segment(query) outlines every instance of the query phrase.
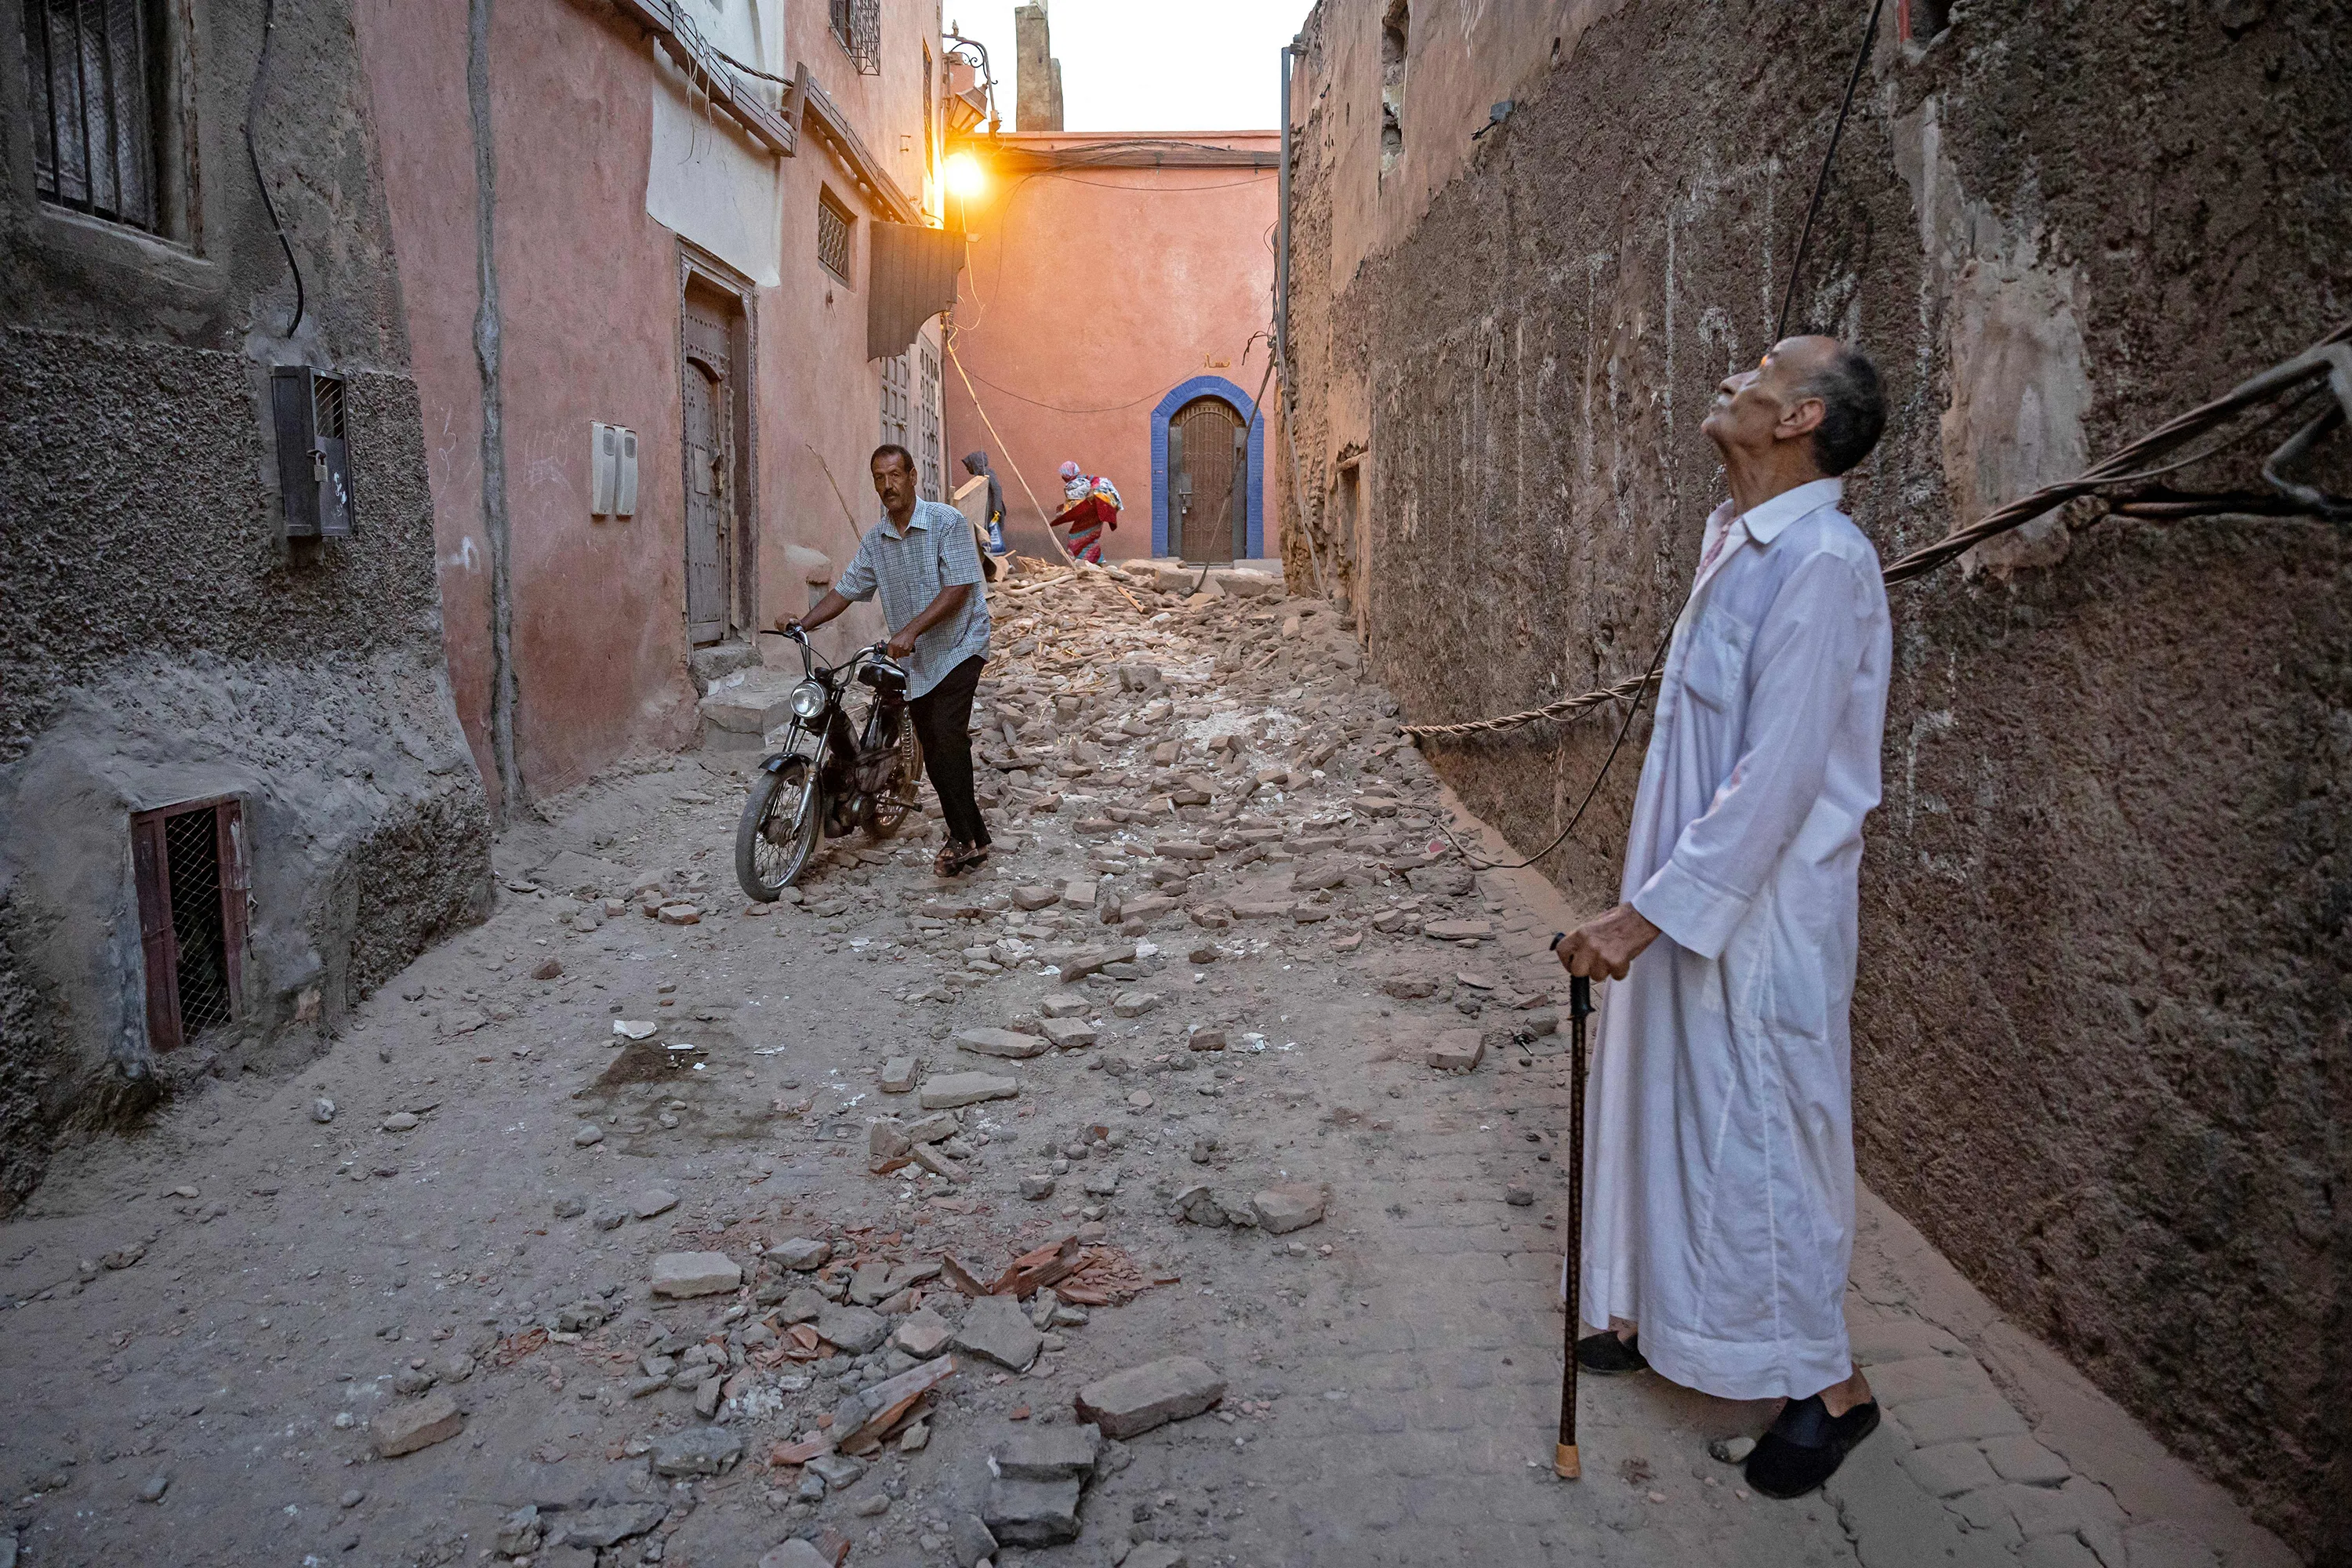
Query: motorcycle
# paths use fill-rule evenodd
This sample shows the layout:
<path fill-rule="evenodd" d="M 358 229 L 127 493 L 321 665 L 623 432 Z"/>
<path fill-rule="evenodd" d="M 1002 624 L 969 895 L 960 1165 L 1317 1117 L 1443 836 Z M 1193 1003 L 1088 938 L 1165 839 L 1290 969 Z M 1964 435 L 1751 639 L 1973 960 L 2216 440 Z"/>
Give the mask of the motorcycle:
<path fill-rule="evenodd" d="M 800 647 L 804 678 L 790 695 L 791 721 L 779 749 L 763 760 L 738 825 L 735 869 L 746 896 L 758 902 L 774 901 L 805 872 L 822 839 L 841 837 L 862 828 L 877 842 L 892 837 L 915 807 L 922 766 L 920 746 L 907 710 L 908 672 L 877 643 L 860 649 L 840 666 L 827 666 L 814 656 L 805 634 L 795 627 L 785 632 Z M 852 709 L 858 685 L 872 692 L 861 718 Z"/>

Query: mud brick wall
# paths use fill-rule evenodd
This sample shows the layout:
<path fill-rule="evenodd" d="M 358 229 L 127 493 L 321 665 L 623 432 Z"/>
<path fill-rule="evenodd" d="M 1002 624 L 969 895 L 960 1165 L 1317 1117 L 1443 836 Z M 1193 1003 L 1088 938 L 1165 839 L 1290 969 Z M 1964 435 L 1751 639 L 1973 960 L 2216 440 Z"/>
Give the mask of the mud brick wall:
<path fill-rule="evenodd" d="M 295 284 L 240 136 L 262 44 L 263 0 L 202 5 L 202 30 L 184 52 L 163 46 L 183 145 L 161 158 L 186 211 L 160 238 L 59 210 L 36 199 L 17 10 L 0 4 L 0 595 L 9 630 L 0 640 L 0 1214 L 35 1188 L 58 1137 L 134 1125 L 175 1086 L 205 1074 L 281 1068 L 309 1058 L 358 998 L 447 926 L 478 917 L 488 900 L 488 820 L 479 778 L 459 731 L 444 665 L 426 458 L 364 90 L 348 11 L 339 4 L 280 10 L 255 138 L 305 286 L 302 321 L 294 326 Z M 238 1017 L 173 1052 L 152 1050 L 128 822 L 134 811 L 226 794 L 240 798 L 252 868 L 251 923 Z M 282 539 L 267 388 L 271 365 L 329 366 L 345 374 L 355 530 L 347 542 Z"/>
<path fill-rule="evenodd" d="M 1882 805 L 1869 830 L 1854 1058 L 1862 1173 L 1991 1295 L 2318 1562 L 2352 1555 L 2352 665 L 2346 535 L 2326 522 L 2222 518 L 2165 526 L 2058 518 L 1895 595 L 1897 655 Z M 1380 122 L 1371 0 L 1327 0 L 1310 22 L 1299 89 L 1293 310 L 1299 453 L 1320 555 L 1293 547 L 1294 582 L 1318 569 L 1357 598 L 1374 668 L 1423 723 L 1507 712 L 1639 672 L 1684 595 L 1722 476 L 1698 429 L 1716 380 L 1763 351 L 1865 7 L 1680 3 L 1497 8 L 1560 37 L 1525 76 L 1462 86 L 1475 120 L 1415 114 L 1416 94 L 1480 59 L 1531 58 L 1475 38 L 1462 65 L 1405 74 L 1405 136 L 1459 138 L 1454 169 L 1428 191 L 1368 176 L 1360 144 Z M 2307 0 L 2079 6 L 1974 0 L 1935 38 L 1882 37 L 1866 71 L 1797 297 L 1793 322 L 1858 341 L 1886 374 L 1894 419 L 1880 451 L 1850 479 L 1849 507 L 1888 559 L 2223 390 L 2352 316 L 2352 56 L 2339 9 Z M 1608 750 L 1615 714 L 1433 752 L 1466 800 L 1530 850 L 1555 834 Z M 1637 756 L 1629 754 L 1549 874 L 1590 908 L 1612 901 Z M 2212 489 L 2259 484 L 2241 463 L 2185 477 Z M 1507 121 L 1472 148 L 1487 100 L 1509 99 Z"/>

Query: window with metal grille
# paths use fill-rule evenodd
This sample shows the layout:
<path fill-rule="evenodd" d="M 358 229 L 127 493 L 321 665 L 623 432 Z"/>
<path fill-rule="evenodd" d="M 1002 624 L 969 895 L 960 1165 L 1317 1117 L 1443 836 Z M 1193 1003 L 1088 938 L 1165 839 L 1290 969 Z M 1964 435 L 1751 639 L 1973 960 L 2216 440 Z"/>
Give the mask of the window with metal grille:
<path fill-rule="evenodd" d="M 908 355 L 901 355 L 882 360 L 880 404 L 880 440 L 882 444 L 894 444 L 912 449 L 911 432 L 911 395 Z"/>
<path fill-rule="evenodd" d="M 920 374 L 916 392 L 915 416 L 916 436 L 912 447 L 917 456 L 920 496 L 934 502 L 946 500 L 942 488 L 941 370 L 939 353 L 927 342 L 919 341 L 913 352 L 919 359 Z"/>
<path fill-rule="evenodd" d="M 851 57 L 859 74 L 878 75 L 880 71 L 880 0 L 830 0 L 831 27 L 837 41 Z"/>
<path fill-rule="evenodd" d="M 148 1032 L 152 1049 L 168 1050 L 239 1016 L 249 879 L 239 802 L 231 799 L 192 802 L 136 815 L 132 819 L 132 848 L 145 971 Z"/>
<path fill-rule="evenodd" d="M 828 191 L 820 189 L 817 220 L 817 253 L 822 264 L 846 285 L 850 280 L 851 230 L 854 219 L 846 208 Z"/>
<path fill-rule="evenodd" d="M 151 232 L 159 228 L 155 99 L 160 77 L 155 59 L 160 35 L 147 0 L 22 0 L 37 192 L 46 201 Z"/>

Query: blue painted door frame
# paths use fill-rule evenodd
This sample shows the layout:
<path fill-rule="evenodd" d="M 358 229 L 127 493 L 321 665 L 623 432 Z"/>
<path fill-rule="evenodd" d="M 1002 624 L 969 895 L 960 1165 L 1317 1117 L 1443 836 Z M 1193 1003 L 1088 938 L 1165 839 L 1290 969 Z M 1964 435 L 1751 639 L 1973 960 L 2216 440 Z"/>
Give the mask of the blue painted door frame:
<path fill-rule="evenodd" d="M 1229 404 L 1248 427 L 1247 467 L 1245 488 L 1247 555 L 1254 559 L 1264 555 L 1263 521 L 1265 426 L 1256 418 L 1254 402 L 1241 387 L 1221 376 L 1204 374 L 1187 380 L 1170 391 L 1155 406 L 1151 415 L 1151 438 L 1153 518 L 1152 555 L 1166 556 L 1169 549 L 1169 520 L 1171 515 L 1169 435 L 1171 417 L 1186 405 L 1202 396 L 1214 396 Z"/>

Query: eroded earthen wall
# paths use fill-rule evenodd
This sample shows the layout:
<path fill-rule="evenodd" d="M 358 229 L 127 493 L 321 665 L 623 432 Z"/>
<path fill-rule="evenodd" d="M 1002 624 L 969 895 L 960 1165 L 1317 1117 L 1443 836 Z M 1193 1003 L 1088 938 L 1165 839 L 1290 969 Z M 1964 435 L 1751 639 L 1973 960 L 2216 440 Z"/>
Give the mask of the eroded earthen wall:
<path fill-rule="evenodd" d="M 165 239 L 59 211 L 35 197 L 14 10 L 0 23 L 0 595 L 9 628 L 0 638 L 0 1213 L 33 1188 L 60 1132 L 126 1123 L 182 1078 L 305 1060 L 352 1002 L 488 900 L 488 823 L 480 782 L 457 725 L 442 654 L 425 449 L 350 16 L 335 5 L 279 11 L 252 132 L 302 278 L 302 304 L 241 140 L 265 34 L 262 0 L 206 5 L 200 46 L 169 62 L 184 73 L 189 223 Z M 239 799 L 251 869 L 250 928 L 236 1018 L 173 1051 L 152 1049 L 129 824 L 133 812 L 227 795 Z M 280 534 L 275 442 L 266 413 L 270 366 L 296 363 L 343 373 L 355 521 L 350 540 L 288 542 Z"/>
<path fill-rule="evenodd" d="M 1869 833 L 1854 1060 L 1862 1173 L 1990 1293 L 2316 1560 L 2352 1553 L 2352 1372 L 2343 1352 L 2352 1265 L 2352 866 L 2346 861 L 2352 729 L 2345 534 L 2320 521 L 2051 523 L 1895 595 L 1897 668 L 1885 748 L 1885 800 Z M 1354 265 L 1331 252 L 1332 214 L 1385 199 L 1340 144 L 1378 126 L 1345 62 L 1379 21 L 1371 0 L 1327 0 L 1310 25 L 1293 241 L 1299 445 L 1324 560 L 1360 597 L 1373 664 L 1418 722 L 1507 712 L 1640 671 L 1685 593 L 1721 475 L 1698 429 L 1715 381 L 1763 351 L 1864 8 L 1679 3 L 1580 5 L 1556 65 L 1482 95 L 1516 103 L 1399 243 Z M 1858 341 L 1885 372 L 1895 417 L 1881 450 L 1851 479 L 1849 507 L 1888 559 L 2218 393 L 2352 316 L 2352 66 L 2340 9 L 2314 0 L 2090 8 L 1979 0 L 1932 41 L 1884 37 L 1865 75 L 1797 295 L 1794 321 Z M 1472 805 L 1532 849 L 1558 832 L 1609 748 L 1615 714 L 1433 753 Z M 1593 909 L 1612 900 L 1637 756 L 1627 755 L 1549 873 Z M 2186 477 L 2218 489 L 2259 483 L 2243 464 Z M 1343 461 L 1357 446 L 1358 526 L 1348 527 Z"/>

